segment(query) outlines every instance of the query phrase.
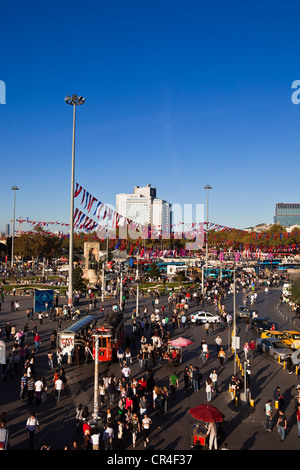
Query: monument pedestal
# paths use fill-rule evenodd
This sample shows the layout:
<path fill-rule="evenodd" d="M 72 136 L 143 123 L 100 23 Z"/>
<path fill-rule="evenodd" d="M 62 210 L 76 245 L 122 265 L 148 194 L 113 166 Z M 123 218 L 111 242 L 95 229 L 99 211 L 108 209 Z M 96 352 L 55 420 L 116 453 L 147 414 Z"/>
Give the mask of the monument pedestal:
<path fill-rule="evenodd" d="M 84 269 L 83 272 L 83 279 L 88 280 L 89 283 L 93 284 L 97 284 L 99 281 L 99 277 L 95 269 Z"/>

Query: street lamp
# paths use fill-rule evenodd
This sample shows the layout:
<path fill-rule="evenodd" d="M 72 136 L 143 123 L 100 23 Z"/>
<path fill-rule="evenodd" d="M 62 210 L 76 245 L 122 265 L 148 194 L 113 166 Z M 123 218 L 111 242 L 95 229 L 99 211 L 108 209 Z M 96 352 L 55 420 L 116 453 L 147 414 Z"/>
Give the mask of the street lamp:
<path fill-rule="evenodd" d="M 206 270 L 208 266 L 208 219 L 209 197 L 209 190 L 213 188 L 208 184 L 203 188 L 207 190 L 207 204 L 206 221 Z"/>
<path fill-rule="evenodd" d="M 20 189 L 16 186 L 14 186 L 11 188 L 14 192 L 14 196 L 13 213 L 13 223 L 12 236 L 12 240 L 11 257 L 11 267 L 13 270 L 14 260 L 14 242 L 15 224 L 15 209 L 16 191 Z"/>
<path fill-rule="evenodd" d="M 68 298 L 68 304 L 71 308 L 73 300 L 73 255 L 74 233 L 73 223 L 74 219 L 74 184 L 75 162 L 75 124 L 76 110 L 76 106 L 84 104 L 85 99 L 81 96 L 73 95 L 71 98 L 69 95 L 65 98 L 65 102 L 69 105 L 73 106 L 73 127 L 72 150 L 72 158 L 71 181 L 71 193 L 70 216 L 70 229 L 69 252 L 69 275 Z"/>

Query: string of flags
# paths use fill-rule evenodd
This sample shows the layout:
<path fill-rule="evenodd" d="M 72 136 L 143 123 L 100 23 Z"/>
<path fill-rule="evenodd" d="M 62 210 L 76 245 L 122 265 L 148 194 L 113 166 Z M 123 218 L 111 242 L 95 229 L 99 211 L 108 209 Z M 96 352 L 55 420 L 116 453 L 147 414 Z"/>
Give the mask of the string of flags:
<path fill-rule="evenodd" d="M 246 230 L 233 228 L 209 222 L 191 223 L 178 222 L 169 226 L 158 226 L 142 225 L 116 212 L 76 182 L 74 197 L 81 207 L 74 210 L 73 228 L 90 234 L 84 235 L 74 232 L 74 237 L 88 239 L 93 232 L 92 238 L 102 241 L 106 239 L 110 239 L 109 247 L 123 251 L 127 251 L 129 255 L 138 254 L 142 257 L 171 256 L 186 256 L 190 251 L 198 250 L 197 239 L 204 236 L 208 239 L 211 246 L 216 246 L 220 251 L 225 250 L 248 253 L 254 252 L 258 253 L 265 252 L 271 253 L 299 251 L 300 246 L 295 237 L 300 236 L 300 231 L 278 233 L 258 232 L 250 232 Z M 157 240 L 162 238 L 180 238 L 187 240 L 194 240 L 187 249 L 183 248 L 178 250 L 156 250 L 139 246 L 142 239 L 148 239 Z M 17 220 L 20 224 L 27 223 L 35 227 L 48 227 L 55 224 L 69 228 L 70 224 L 55 221 L 49 222 L 32 220 L 27 218 Z M 179 229 L 180 237 L 174 235 L 174 229 Z M 246 236 L 247 242 L 236 239 L 235 234 L 241 239 Z M 56 236 L 52 232 L 46 231 L 45 235 Z M 70 235 L 58 234 L 62 238 L 66 238 Z M 35 233 L 31 232 L 19 231 L 18 233 Z M 119 229 L 118 237 L 115 233 Z M 282 244 L 276 242 L 281 240 Z M 230 234 L 228 239 L 226 234 Z M 162 235 L 167 233 L 166 237 Z"/>

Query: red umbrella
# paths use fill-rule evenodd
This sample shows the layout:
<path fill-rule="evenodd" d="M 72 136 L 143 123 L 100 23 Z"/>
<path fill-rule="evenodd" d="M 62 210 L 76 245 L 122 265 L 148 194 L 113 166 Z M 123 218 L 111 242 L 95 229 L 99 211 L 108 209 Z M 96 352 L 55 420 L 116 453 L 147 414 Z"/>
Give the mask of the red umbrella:
<path fill-rule="evenodd" d="M 217 409 L 217 408 L 212 405 L 201 404 L 201 405 L 195 407 L 190 409 L 189 412 L 192 416 L 200 421 L 207 422 L 222 422 L 225 417 L 226 416 Z"/>
<path fill-rule="evenodd" d="M 185 338 L 181 337 L 178 338 L 174 340 L 172 340 L 168 343 L 172 346 L 179 347 L 183 347 L 194 344 L 193 343 L 193 342 Z"/>

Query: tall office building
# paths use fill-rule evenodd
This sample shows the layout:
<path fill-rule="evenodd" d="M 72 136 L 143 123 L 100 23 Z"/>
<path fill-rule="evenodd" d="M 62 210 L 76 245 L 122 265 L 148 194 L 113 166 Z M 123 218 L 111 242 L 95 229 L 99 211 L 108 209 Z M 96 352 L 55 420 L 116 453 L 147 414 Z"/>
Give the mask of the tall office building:
<path fill-rule="evenodd" d="M 10 224 L 6 224 L 5 233 L 6 236 L 10 236 Z"/>
<path fill-rule="evenodd" d="M 300 204 L 296 203 L 295 204 L 281 203 L 277 203 L 276 206 L 274 219 L 274 223 L 277 224 L 288 227 L 291 226 L 296 225 L 300 226 Z"/>
<path fill-rule="evenodd" d="M 121 193 L 116 195 L 116 212 L 129 219 L 134 221 L 143 226 L 150 225 L 157 230 L 162 230 L 163 235 L 170 235 L 171 218 L 171 204 L 166 201 L 156 197 L 156 188 L 151 187 L 149 183 L 146 187 L 135 186 L 132 194 L 127 194 Z"/>

